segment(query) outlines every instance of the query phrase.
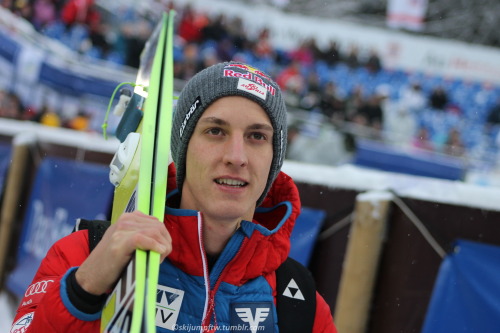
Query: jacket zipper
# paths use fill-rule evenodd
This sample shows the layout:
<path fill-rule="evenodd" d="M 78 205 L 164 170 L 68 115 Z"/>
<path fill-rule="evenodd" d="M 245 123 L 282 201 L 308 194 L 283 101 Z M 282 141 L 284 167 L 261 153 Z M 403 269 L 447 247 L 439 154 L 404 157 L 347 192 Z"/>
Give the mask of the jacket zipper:
<path fill-rule="evenodd" d="M 208 265 L 205 251 L 203 241 L 203 233 L 202 216 L 201 212 L 198 212 L 198 219 L 197 223 L 198 231 L 198 240 L 200 253 L 202 261 L 204 282 L 205 284 L 205 301 L 203 313 L 202 318 L 202 323 L 200 332 L 203 333 L 215 332 L 215 330 L 209 330 L 210 318 L 208 318 L 208 323 L 206 323 L 207 319 L 211 311 L 210 307 L 212 307 L 212 297 L 210 289 L 210 279 L 208 269 Z"/>
<path fill-rule="evenodd" d="M 217 331 L 217 320 L 215 310 L 215 295 L 221 282 L 220 278 L 230 261 L 237 256 L 241 249 L 244 241 L 242 242 L 233 256 L 221 264 L 217 264 L 213 267 L 222 265 L 222 269 L 216 277 L 213 287 L 210 282 L 210 273 L 208 269 L 208 264 L 203 242 L 202 216 L 201 212 L 198 212 L 198 239 L 203 268 L 205 287 L 205 292 L 206 296 L 205 301 L 204 312 L 202 318 L 201 333 L 212 333 Z M 214 325 L 210 325 L 212 317 L 214 318 Z"/>

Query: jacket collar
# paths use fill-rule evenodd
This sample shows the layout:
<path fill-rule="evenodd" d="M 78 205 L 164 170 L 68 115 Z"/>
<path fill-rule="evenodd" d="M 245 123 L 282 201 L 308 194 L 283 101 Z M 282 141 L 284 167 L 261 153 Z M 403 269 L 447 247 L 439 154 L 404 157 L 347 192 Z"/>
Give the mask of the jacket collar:
<path fill-rule="evenodd" d="M 222 273 L 222 279 L 226 282 L 238 285 L 258 276 L 267 274 L 275 270 L 287 258 L 290 248 L 290 236 L 296 219 L 300 211 L 300 200 L 297 189 L 291 177 L 281 172 L 276 179 L 262 204 L 257 208 L 252 221 L 242 221 L 241 225 L 222 253 L 219 261 L 228 262 L 222 267 L 215 266 L 216 270 L 220 269 Z M 201 230 L 199 224 L 202 219 L 202 212 L 177 208 L 180 197 L 179 191 L 173 188 L 171 183 L 175 183 L 175 170 L 172 166 L 169 170 L 169 191 L 167 202 L 165 224 L 172 238 L 173 250 L 169 256 L 169 260 L 188 274 L 203 276 L 203 253 L 200 249 Z"/>

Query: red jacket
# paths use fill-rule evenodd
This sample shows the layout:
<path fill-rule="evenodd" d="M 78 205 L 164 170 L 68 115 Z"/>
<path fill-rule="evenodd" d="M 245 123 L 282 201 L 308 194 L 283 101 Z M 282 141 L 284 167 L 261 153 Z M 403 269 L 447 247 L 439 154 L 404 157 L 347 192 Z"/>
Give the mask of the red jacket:
<path fill-rule="evenodd" d="M 42 262 L 18 309 L 11 332 L 98 332 L 100 325 L 100 313 L 88 315 L 76 312 L 69 302 L 66 290 L 66 278 L 69 269 L 80 265 L 89 255 L 88 231 L 81 231 L 72 234 L 56 242 Z M 274 290 L 276 289 L 275 271 L 288 256 L 290 245 L 289 238 L 296 218 L 300 211 L 300 201 L 297 189 L 291 178 L 284 173 L 280 173 L 263 203 L 262 207 L 273 207 L 280 202 L 287 201 L 291 203 L 292 214 L 279 226 L 281 210 L 268 214 L 255 214 L 253 222 L 245 222 L 250 225 L 255 222 L 273 232 L 269 234 L 255 231 L 242 243 L 241 248 L 234 260 L 227 264 L 221 274 L 223 282 L 234 285 L 241 285 L 262 275 Z M 200 255 L 193 243 L 198 244 L 196 218 L 191 216 L 183 216 L 168 213 L 164 222 L 172 237 L 173 249 L 167 261 L 183 274 L 203 277 L 203 272 Z M 321 296 L 316 292 L 316 311 L 313 332 L 336 333 L 329 307 Z M 169 188 L 171 189 L 175 179 L 173 170 L 170 171 Z M 181 243 L 185 246 L 175 246 Z"/>

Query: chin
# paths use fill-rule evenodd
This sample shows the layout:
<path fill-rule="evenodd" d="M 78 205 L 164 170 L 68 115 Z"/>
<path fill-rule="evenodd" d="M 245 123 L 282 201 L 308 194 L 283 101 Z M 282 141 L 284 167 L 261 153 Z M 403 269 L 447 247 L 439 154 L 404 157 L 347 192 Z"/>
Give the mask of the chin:
<path fill-rule="evenodd" d="M 237 202 L 231 201 L 222 203 L 210 211 L 215 215 L 227 220 L 239 220 L 246 219 L 245 216 L 250 216 L 250 222 L 252 217 L 255 210 L 250 207 L 247 209 L 236 209 L 234 208 L 242 205 Z M 248 213 L 251 209 L 251 214 Z"/>

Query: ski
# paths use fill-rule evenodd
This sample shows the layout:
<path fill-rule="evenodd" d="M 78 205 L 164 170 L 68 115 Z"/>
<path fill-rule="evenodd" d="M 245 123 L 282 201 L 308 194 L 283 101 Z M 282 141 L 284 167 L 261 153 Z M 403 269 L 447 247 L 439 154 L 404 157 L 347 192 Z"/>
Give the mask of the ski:
<path fill-rule="evenodd" d="M 141 61 L 133 93 L 129 100 L 115 135 L 122 141 L 110 165 L 110 179 L 115 186 L 111 223 L 114 223 L 122 213 L 137 210 L 163 221 L 164 215 L 169 156 L 171 123 L 173 107 L 173 25 L 175 11 L 164 14 L 161 21 L 146 44 L 141 56 Z M 101 316 L 101 332 L 156 333 L 155 319 L 156 299 L 160 259 L 160 255 L 153 251 L 136 250 L 135 254 L 126 268 L 107 300 Z"/>

